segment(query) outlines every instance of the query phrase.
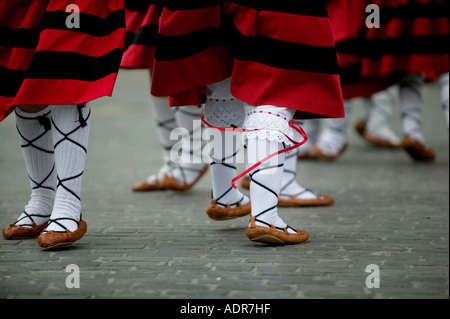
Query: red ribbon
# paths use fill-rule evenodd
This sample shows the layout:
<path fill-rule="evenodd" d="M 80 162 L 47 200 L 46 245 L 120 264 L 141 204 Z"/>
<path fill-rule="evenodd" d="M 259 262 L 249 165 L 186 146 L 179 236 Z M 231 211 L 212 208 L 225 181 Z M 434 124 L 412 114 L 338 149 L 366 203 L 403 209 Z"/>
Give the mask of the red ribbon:
<path fill-rule="evenodd" d="M 292 139 L 287 135 L 279 130 L 275 129 L 270 129 L 272 130 L 280 132 L 291 142 L 295 145 L 284 149 L 270 155 L 266 157 L 242 173 L 235 177 L 232 181 L 232 187 L 237 190 L 236 182 L 262 164 L 266 162 L 272 158 L 278 155 L 288 152 L 297 148 L 301 146 L 307 142 L 308 138 L 304 131 L 295 120 L 289 121 L 289 126 L 297 132 L 303 137 L 303 141 L 299 142 Z M 251 129 L 231 128 L 217 127 L 210 124 L 206 121 L 202 110 L 201 120 L 204 124 L 210 128 L 226 132 L 243 132 L 241 133 L 250 132 L 254 132 L 262 129 Z"/>

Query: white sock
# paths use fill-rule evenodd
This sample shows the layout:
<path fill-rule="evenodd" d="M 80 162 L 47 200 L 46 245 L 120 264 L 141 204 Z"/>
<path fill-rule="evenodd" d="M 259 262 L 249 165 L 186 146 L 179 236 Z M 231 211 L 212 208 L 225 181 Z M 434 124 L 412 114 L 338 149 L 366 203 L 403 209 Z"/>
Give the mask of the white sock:
<path fill-rule="evenodd" d="M 422 102 L 422 89 L 424 81 L 423 75 L 417 74 L 412 74 L 405 77 L 400 84 L 400 104 L 402 116 L 403 131 L 404 135 L 412 138 L 412 139 L 425 145 L 427 144 L 422 128 L 421 116 Z"/>
<path fill-rule="evenodd" d="M 54 171 L 55 167 L 54 152 L 51 129 L 51 107 L 47 108 L 37 113 L 28 113 L 24 112 L 18 108 L 16 110 L 16 123 L 18 132 L 20 136 L 22 151 L 29 177 L 32 190 L 30 200 L 16 224 L 26 227 L 31 227 L 33 222 L 39 226 L 45 223 L 49 220 L 52 211 L 55 194 L 55 176 Z"/>
<path fill-rule="evenodd" d="M 285 198 L 289 198 L 293 196 L 300 199 L 317 199 L 317 194 L 311 190 L 305 188 L 299 184 L 296 178 L 298 173 L 296 171 L 298 163 L 298 149 L 296 149 L 286 156 L 284 164 L 284 170 L 283 170 L 281 187 L 279 196 Z"/>
<path fill-rule="evenodd" d="M 229 205 L 233 208 L 239 201 L 243 205 L 248 203 L 249 199 L 238 190 L 232 187 L 232 181 L 237 175 L 237 155 L 242 141 L 240 135 L 232 132 L 225 132 L 213 129 L 207 129 L 204 134 L 209 137 L 207 146 L 211 160 L 211 172 L 213 188 L 212 191 L 212 198 L 217 200 L 219 206 L 224 206 Z M 209 86 L 208 87 L 207 94 L 208 98 L 205 106 L 204 113 L 206 120 L 209 124 L 217 127 L 232 128 L 242 127 L 245 118 L 244 103 L 233 97 L 230 90 L 231 84 L 231 78 Z"/>
<path fill-rule="evenodd" d="M 350 120 L 351 113 L 352 107 L 351 101 L 346 100 L 344 104 L 345 108 L 345 118 L 335 119 L 324 119 L 324 128 L 322 132 L 316 145 L 324 152 L 329 155 L 334 156 L 338 155 L 345 147 L 347 143 L 347 131 Z"/>
<path fill-rule="evenodd" d="M 202 132 L 201 119 L 202 105 L 197 106 L 187 106 L 179 107 L 174 109 L 174 115 L 176 120 L 177 126 L 187 130 L 189 136 L 184 136 L 182 141 L 183 145 L 182 154 L 182 160 L 180 164 L 175 165 L 172 172 L 175 179 L 181 183 L 185 183 L 189 185 L 195 182 L 207 164 L 202 161 Z"/>
<path fill-rule="evenodd" d="M 314 119 L 310 120 L 307 120 L 303 121 L 302 127 L 306 134 L 307 134 L 308 138 L 307 142 L 302 145 L 299 149 L 299 154 L 307 154 L 309 150 L 309 148 L 313 145 L 315 145 L 318 140 L 320 134 L 320 130 L 321 124 L 320 120 Z"/>
<path fill-rule="evenodd" d="M 90 127 L 90 108 L 88 103 L 83 105 L 58 105 L 52 107 L 52 131 L 55 150 L 55 158 L 58 180 L 56 196 L 53 210 L 47 231 L 64 232 L 66 227 L 70 231 L 76 231 L 81 217 L 81 191 L 82 177 L 84 170 L 87 151 Z"/>
<path fill-rule="evenodd" d="M 396 100 L 398 93 L 398 87 L 394 86 L 384 91 L 378 93 L 372 96 L 370 100 L 370 106 L 369 115 L 367 121 L 367 133 L 373 135 L 377 136 L 381 138 L 389 141 L 395 144 L 400 144 L 401 140 L 391 127 L 390 124 L 392 113 Z"/>
<path fill-rule="evenodd" d="M 370 109 L 372 105 L 371 104 L 371 100 L 368 98 L 364 98 L 361 112 L 360 117 L 360 121 L 367 123 L 369 116 Z"/>
<path fill-rule="evenodd" d="M 445 73 L 439 77 L 440 91 L 441 100 L 443 109 L 447 124 L 449 127 L 449 73 Z"/>
<path fill-rule="evenodd" d="M 246 205 L 250 200 L 239 191 L 240 190 L 232 188 L 232 181 L 237 175 L 237 156 L 239 149 L 241 139 L 239 134 L 233 134 L 232 132 L 214 131 L 214 139 L 208 143 L 209 151 L 209 155 L 213 161 L 211 163 L 211 172 L 213 188 L 212 189 L 212 198 L 217 200 L 217 205 L 224 207 L 228 205 L 233 208 L 236 207 L 239 201 L 242 205 Z"/>
<path fill-rule="evenodd" d="M 163 157 L 164 163 L 159 172 L 151 175 L 147 178 L 147 182 L 152 183 L 157 180 L 161 182 L 165 175 L 171 175 L 173 164 L 170 157 L 170 151 L 177 141 L 171 140 L 170 137 L 171 132 L 177 127 L 177 125 L 173 110 L 169 105 L 167 97 L 156 97 L 150 94 L 150 101 L 152 106 L 154 118 L 156 122 L 159 141 L 163 150 Z"/>
<path fill-rule="evenodd" d="M 256 225 L 270 228 L 273 224 L 278 230 L 283 231 L 286 227 L 290 233 L 295 233 L 295 230 L 291 228 L 282 220 L 278 214 L 278 197 L 280 192 L 283 175 L 283 167 L 285 158 L 285 154 L 281 154 L 274 157 L 270 160 L 262 164 L 252 172 L 250 174 L 251 181 L 250 192 L 250 196 L 252 200 L 252 217 L 256 217 Z M 248 140 L 248 167 L 252 166 L 267 156 L 274 151 L 279 151 L 285 147 L 277 141 L 270 141 L 267 139 L 256 138 Z"/>

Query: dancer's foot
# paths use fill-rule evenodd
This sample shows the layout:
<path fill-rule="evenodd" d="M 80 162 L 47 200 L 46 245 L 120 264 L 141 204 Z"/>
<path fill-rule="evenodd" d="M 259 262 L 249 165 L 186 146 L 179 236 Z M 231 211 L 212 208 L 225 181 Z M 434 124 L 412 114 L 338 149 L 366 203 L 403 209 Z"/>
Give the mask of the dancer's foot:
<path fill-rule="evenodd" d="M 132 188 L 135 192 L 165 191 L 169 190 L 180 191 L 187 191 L 193 188 L 206 173 L 208 170 L 208 165 L 201 165 L 201 167 L 188 169 L 176 168 L 164 165 L 158 173 L 150 176 L 145 180 L 140 181 L 134 184 Z"/>
<path fill-rule="evenodd" d="M 281 207 L 307 207 L 326 206 L 330 206 L 334 204 L 335 200 L 331 197 L 326 195 L 320 194 L 308 189 L 302 187 L 296 183 L 295 192 L 293 187 L 283 191 L 280 195 L 278 199 L 278 205 Z M 249 190 L 250 186 L 250 178 L 246 175 L 242 180 L 241 184 L 241 188 Z M 294 191 L 291 193 L 287 192 Z"/>
<path fill-rule="evenodd" d="M 50 249 L 70 247 L 75 242 L 82 238 L 85 234 L 87 230 L 87 226 L 86 222 L 82 220 L 78 221 L 67 218 L 51 219 L 49 224 L 54 223 L 58 225 L 62 230 L 58 231 L 45 229 L 37 239 L 39 246 L 45 249 Z M 73 231 L 71 231 L 64 226 L 60 221 L 66 221 L 70 219 L 71 222 L 75 222 L 78 227 Z"/>
<path fill-rule="evenodd" d="M 309 232 L 302 230 L 296 230 L 289 226 L 281 227 L 264 223 L 266 225 L 262 226 L 258 225 L 258 221 L 256 217 L 252 217 L 251 220 L 250 225 L 246 232 L 247 236 L 251 241 L 273 245 L 292 245 L 304 243 L 309 240 Z"/>
<path fill-rule="evenodd" d="M 424 144 L 407 136 L 407 137 L 404 138 L 402 142 L 402 146 L 414 161 L 423 162 L 430 162 L 435 160 L 436 158 L 436 154 L 431 148 Z"/>

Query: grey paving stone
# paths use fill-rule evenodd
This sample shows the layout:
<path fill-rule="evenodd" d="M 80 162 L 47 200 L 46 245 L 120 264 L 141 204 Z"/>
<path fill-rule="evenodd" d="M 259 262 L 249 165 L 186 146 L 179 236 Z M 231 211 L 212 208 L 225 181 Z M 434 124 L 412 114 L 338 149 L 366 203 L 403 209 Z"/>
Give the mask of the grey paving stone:
<path fill-rule="evenodd" d="M 204 211 L 210 203 L 210 178 L 209 174 L 190 192 L 185 194 L 171 193 L 138 194 L 131 192 L 131 184 L 160 168 L 161 156 L 148 100 L 147 73 L 139 71 L 125 71 L 120 74 L 114 97 L 94 101 L 90 145 L 83 185 L 83 215 L 88 224 L 88 234 L 70 250 L 46 252 L 40 250 L 35 240 L 13 241 L 0 240 L 0 298 L 90 298 L 215 299 L 267 298 L 324 299 L 328 298 L 369 299 L 408 298 L 415 299 L 449 299 L 449 146 L 448 129 L 442 116 L 436 84 L 427 85 L 424 94 L 423 124 L 429 144 L 438 152 L 437 162 L 429 164 L 413 163 L 404 152 L 379 149 L 367 145 L 349 128 L 350 149 L 337 163 L 302 161 L 298 167 L 299 180 L 303 185 L 334 197 L 337 204 L 326 208 L 280 208 L 281 215 L 288 223 L 308 230 L 312 237 L 308 244 L 291 247 L 267 247 L 249 242 L 245 235 L 248 219 L 218 223 L 208 219 Z M 13 117 L 0 124 L 0 225 L 6 225 L 16 219 L 28 200 L 29 186 Z M 366 267 L 372 263 L 380 267 L 380 289 L 368 289 L 365 284 L 367 276 Z M 66 288 L 66 266 L 77 264 L 80 270 L 80 289 Z M 360 111 L 357 100 L 352 117 L 353 124 Z M 393 120 L 394 128 L 401 132 L 398 113 Z"/>

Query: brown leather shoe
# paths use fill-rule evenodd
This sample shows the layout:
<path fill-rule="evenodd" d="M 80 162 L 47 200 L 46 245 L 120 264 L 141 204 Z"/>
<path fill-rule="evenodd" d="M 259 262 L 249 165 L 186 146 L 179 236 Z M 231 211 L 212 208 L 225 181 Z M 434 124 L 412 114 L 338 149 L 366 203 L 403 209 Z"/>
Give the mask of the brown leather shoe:
<path fill-rule="evenodd" d="M 280 196 L 278 200 L 278 206 L 283 207 L 310 207 L 329 206 L 334 205 L 335 201 L 332 197 L 320 194 L 318 194 L 316 199 L 300 199 L 295 196 L 288 198 L 284 198 Z M 246 175 L 241 182 L 241 187 L 248 190 L 250 187 L 250 178 Z"/>
<path fill-rule="evenodd" d="M 367 126 L 366 122 L 362 120 L 358 120 L 355 126 L 355 130 L 359 135 L 363 136 L 365 134 Z"/>
<path fill-rule="evenodd" d="M 72 232 L 66 229 L 66 232 L 58 232 L 50 231 L 46 232 L 44 231 L 37 239 L 39 246 L 45 249 L 61 248 L 62 247 L 70 246 L 76 241 L 82 238 L 85 234 L 87 230 L 87 225 L 85 221 L 81 220 L 79 223 L 79 227 L 76 231 Z"/>
<path fill-rule="evenodd" d="M 329 206 L 334 205 L 335 201 L 332 197 L 324 195 L 318 194 L 316 198 L 314 199 L 302 199 L 298 198 L 294 195 L 289 198 L 287 198 L 279 197 L 278 202 L 278 206 L 283 207 L 312 207 Z"/>
<path fill-rule="evenodd" d="M 402 142 L 402 146 L 411 157 L 414 160 L 420 162 L 430 162 L 435 160 L 436 158 L 436 153 L 430 148 L 411 138 L 407 136 L 407 137 L 404 138 Z"/>
<path fill-rule="evenodd" d="M 207 173 L 209 166 L 205 166 L 200 172 L 198 176 L 191 184 L 187 184 L 186 182 L 182 183 L 180 183 L 173 177 L 169 176 L 165 176 L 162 182 L 163 187 L 168 190 L 183 192 L 189 191 L 203 176 Z"/>
<path fill-rule="evenodd" d="M 150 183 L 148 181 L 144 180 L 145 181 L 140 181 L 134 184 L 132 188 L 133 191 L 138 192 L 143 192 L 156 191 L 165 190 L 162 184 L 159 180 L 155 180 L 154 182 Z"/>
<path fill-rule="evenodd" d="M 189 191 L 208 171 L 208 166 L 205 166 L 200 172 L 198 176 L 191 184 L 183 183 L 178 182 L 175 178 L 171 177 L 172 176 L 165 175 L 162 181 L 156 180 L 152 183 L 145 181 L 141 181 L 136 183 L 133 187 L 133 191 L 137 192 L 160 191 L 165 191 L 169 190 L 183 192 Z"/>
<path fill-rule="evenodd" d="M 363 134 L 364 141 L 365 140 L 371 144 L 377 146 L 382 147 L 395 149 L 399 149 L 401 146 L 401 144 L 396 144 L 390 141 L 379 137 L 375 135 L 370 134 L 366 132 L 366 133 Z"/>
<path fill-rule="evenodd" d="M 247 230 L 247 236 L 251 241 L 268 244 L 275 245 L 292 245 L 304 243 L 309 240 L 309 232 L 302 230 L 296 230 L 296 234 L 290 234 L 286 228 L 284 231 L 280 231 L 272 225 L 270 228 L 256 225 L 256 217 L 251 217 L 251 222 L 250 226 Z"/>
<path fill-rule="evenodd" d="M 330 155 L 322 151 L 322 149 L 321 149 L 315 145 L 312 145 L 310 148 L 309 152 L 310 156 L 314 158 L 323 159 L 329 161 L 334 161 L 338 159 L 346 152 L 348 148 L 348 144 L 341 149 L 338 154 L 334 155 Z"/>
<path fill-rule="evenodd" d="M 251 214 L 251 202 L 247 203 L 247 204 L 242 206 L 239 201 L 236 208 L 231 208 L 229 204 L 227 207 L 221 207 L 217 205 L 217 200 L 212 200 L 212 204 L 207 210 L 207 214 L 211 219 L 220 221 L 234 219 L 242 217 Z"/>
<path fill-rule="evenodd" d="M 47 225 L 47 223 L 38 226 L 33 222 L 31 228 L 24 227 L 20 226 L 15 223 L 13 223 L 3 229 L 3 237 L 8 240 L 19 239 L 23 239 L 34 238 L 38 236 L 45 228 Z"/>

